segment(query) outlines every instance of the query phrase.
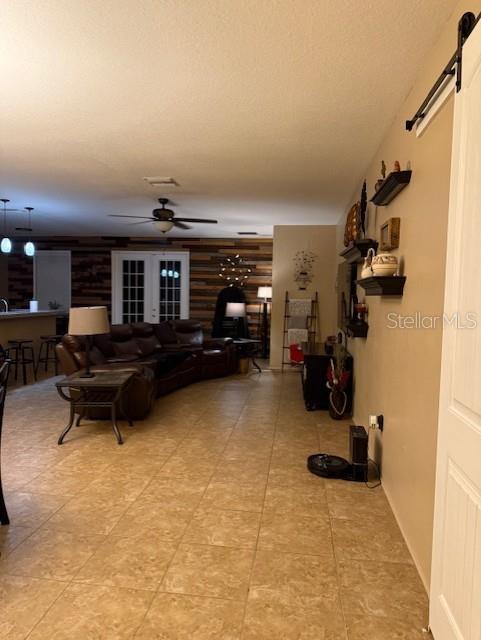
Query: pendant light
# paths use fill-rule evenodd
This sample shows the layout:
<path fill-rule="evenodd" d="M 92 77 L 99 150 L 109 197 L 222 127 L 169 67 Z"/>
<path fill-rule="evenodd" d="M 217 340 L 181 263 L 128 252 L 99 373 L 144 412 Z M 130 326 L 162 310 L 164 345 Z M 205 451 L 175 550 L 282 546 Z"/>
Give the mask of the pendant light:
<path fill-rule="evenodd" d="M 4 218 L 4 236 L 0 244 L 0 251 L 5 254 L 9 254 L 12 248 L 12 244 L 11 240 L 7 236 L 7 217 L 6 204 L 11 201 L 5 198 L 1 198 L 0 200 L 3 204 L 4 212 L 3 210 Z"/>
<path fill-rule="evenodd" d="M 24 245 L 24 252 L 26 256 L 31 257 L 35 256 L 35 246 L 33 242 L 29 239 Z M 35 209 L 32 207 L 25 207 L 25 209 L 28 213 L 28 228 L 29 232 L 32 232 L 31 223 L 31 212 Z"/>

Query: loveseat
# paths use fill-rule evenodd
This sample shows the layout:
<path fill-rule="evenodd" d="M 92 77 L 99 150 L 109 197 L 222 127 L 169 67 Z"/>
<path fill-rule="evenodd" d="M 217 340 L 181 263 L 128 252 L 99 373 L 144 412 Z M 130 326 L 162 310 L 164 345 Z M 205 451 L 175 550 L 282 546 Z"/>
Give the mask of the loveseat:
<path fill-rule="evenodd" d="M 228 375 L 235 372 L 237 367 L 236 350 L 232 340 L 228 338 L 212 339 L 205 337 L 200 323 L 192 320 L 174 320 L 154 324 L 142 322 L 112 325 L 109 334 L 93 336 L 90 357 L 93 372 L 112 368 L 131 371 L 135 374 L 124 399 L 125 410 L 130 417 L 137 419 L 145 417 L 151 409 L 154 398 L 198 380 Z M 64 373 L 68 375 L 86 367 L 85 338 L 66 334 L 57 348 L 57 354 Z"/>

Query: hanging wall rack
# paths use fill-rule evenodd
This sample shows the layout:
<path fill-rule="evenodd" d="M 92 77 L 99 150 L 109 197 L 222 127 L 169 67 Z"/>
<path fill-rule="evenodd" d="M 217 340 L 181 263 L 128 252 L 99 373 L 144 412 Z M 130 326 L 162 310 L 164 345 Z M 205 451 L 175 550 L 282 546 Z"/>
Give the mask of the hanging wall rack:
<path fill-rule="evenodd" d="M 466 12 L 461 18 L 458 23 L 458 34 L 457 49 L 429 92 L 425 99 L 412 118 L 406 121 L 405 126 L 407 131 L 411 131 L 419 120 L 425 118 L 429 110 L 434 103 L 439 93 L 446 85 L 450 78 L 456 76 L 456 92 L 460 92 L 461 86 L 462 60 L 462 48 L 464 44 L 473 30 L 480 18 L 481 14 L 476 17 L 472 12 Z"/>

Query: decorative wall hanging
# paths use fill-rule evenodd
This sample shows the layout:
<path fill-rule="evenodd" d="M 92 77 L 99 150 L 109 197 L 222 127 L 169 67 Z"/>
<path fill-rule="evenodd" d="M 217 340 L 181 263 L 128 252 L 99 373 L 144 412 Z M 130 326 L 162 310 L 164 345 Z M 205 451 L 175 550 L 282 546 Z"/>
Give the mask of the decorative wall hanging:
<path fill-rule="evenodd" d="M 356 202 L 351 208 L 348 213 L 346 221 L 344 237 L 344 246 L 348 246 L 352 243 L 359 239 L 361 234 L 361 226 L 360 203 Z"/>
<path fill-rule="evenodd" d="M 400 233 L 400 217 L 394 217 L 387 220 L 380 228 L 380 249 L 384 251 L 388 251 L 399 247 Z"/>
<path fill-rule="evenodd" d="M 232 258 L 227 256 L 220 264 L 219 276 L 225 281 L 229 287 L 244 287 L 251 273 L 252 273 L 252 269 L 245 264 L 242 258 L 238 253 Z"/>
<path fill-rule="evenodd" d="M 306 290 L 308 285 L 313 281 L 313 267 L 314 263 L 317 258 L 317 255 L 311 252 L 305 251 L 298 251 L 294 257 L 295 269 L 294 279 L 298 286 L 299 290 Z"/>

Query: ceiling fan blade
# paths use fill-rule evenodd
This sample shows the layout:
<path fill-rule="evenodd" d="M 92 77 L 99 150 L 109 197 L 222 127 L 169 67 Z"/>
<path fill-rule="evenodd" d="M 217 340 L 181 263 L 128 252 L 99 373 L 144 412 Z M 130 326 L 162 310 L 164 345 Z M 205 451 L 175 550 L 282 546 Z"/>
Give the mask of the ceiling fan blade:
<path fill-rule="evenodd" d="M 176 218 L 177 221 L 189 222 L 196 223 L 202 223 L 217 224 L 218 222 L 217 220 L 209 219 L 190 218 L 186 218 L 182 217 L 180 218 Z"/>
<path fill-rule="evenodd" d="M 15 230 L 18 231 L 27 232 L 31 232 L 34 230 L 30 228 L 16 227 Z"/>
<path fill-rule="evenodd" d="M 130 226 L 145 224 L 151 223 L 157 221 L 153 218 L 145 220 L 143 220 L 136 222 L 126 223 Z"/>
<path fill-rule="evenodd" d="M 108 217 L 119 217 L 124 218 L 143 219 L 153 220 L 155 219 L 151 217 L 139 216 L 128 215 L 116 214 L 108 214 Z"/>
<path fill-rule="evenodd" d="M 182 229 L 187 230 L 191 229 L 192 227 L 186 224 L 185 224 L 178 219 L 174 219 L 173 222 L 174 226 Z"/>

